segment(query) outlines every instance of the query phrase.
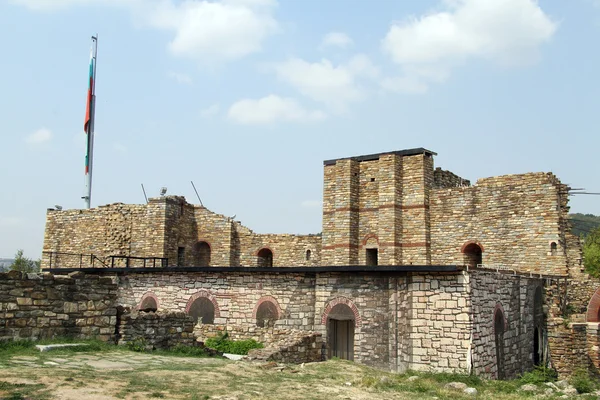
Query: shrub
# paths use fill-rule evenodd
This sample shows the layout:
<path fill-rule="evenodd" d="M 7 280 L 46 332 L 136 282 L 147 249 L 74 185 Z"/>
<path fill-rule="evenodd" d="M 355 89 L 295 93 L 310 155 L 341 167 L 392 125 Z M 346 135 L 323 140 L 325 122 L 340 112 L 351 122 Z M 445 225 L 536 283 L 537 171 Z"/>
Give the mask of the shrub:
<path fill-rule="evenodd" d="M 569 383 L 581 394 L 593 392 L 596 387 L 596 383 L 590 378 L 589 373 L 585 370 L 578 370 L 573 373 L 569 379 Z"/>
<path fill-rule="evenodd" d="M 226 353 L 242 355 L 247 355 L 250 349 L 263 348 L 263 344 L 258 342 L 253 339 L 233 341 L 228 339 L 228 334 L 226 331 L 225 333 L 216 337 L 207 339 L 205 342 L 205 346 L 216 350 L 223 353 Z"/>
<path fill-rule="evenodd" d="M 536 366 L 533 370 L 522 374 L 519 380 L 523 384 L 535 384 L 547 382 L 552 382 L 556 381 L 558 376 L 556 371 L 550 368 L 543 366 Z"/>

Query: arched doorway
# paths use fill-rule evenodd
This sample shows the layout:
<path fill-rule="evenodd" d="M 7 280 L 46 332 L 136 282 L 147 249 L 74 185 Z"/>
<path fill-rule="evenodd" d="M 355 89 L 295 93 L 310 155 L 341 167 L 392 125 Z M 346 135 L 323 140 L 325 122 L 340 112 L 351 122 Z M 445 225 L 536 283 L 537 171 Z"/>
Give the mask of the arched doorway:
<path fill-rule="evenodd" d="M 470 267 L 470 268 L 474 268 L 478 265 L 483 263 L 482 260 L 482 256 L 483 250 L 481 246 L 477 243 L 473 242 L 469 242 L 463 246 L 461 250 L 464 255 L 464 263 Z"/>
<path fill-rule="evenodd" d="M 263 248 L 258 251 L 257 256 L 257 266 L 260 267 L 272 267 L 273 265 L 273 253 L 270 249 L 266 248 Z"/>
<path fill-rule="evenodd" d="M 256 325 L 259 327 L 273 327 L 278 319 L 279 317 L 278 307 L 272 302 L 267 300 L 260 303 L 256 311 Z"/>
<path fill-rule="evenodd" d="M 354 360 L 354 342 L 355 316 L 353 311 L 347 304 L 336 304 L 327 315 L 327 338 L 328 358 L 335 357 L 342 359 Z"/>
<path fill-rule="evenodd" d="M 196 262 L 197 266 L 210 266 L 211 258 L 211 249 L 210 244 L 204 241 L 201 241 L 196 244 L 195 248 L 196 258 Z"/>
<path fill-rule="evenodd" d="M 542 289 L 539 285 L 535 290 L 534 297 L 534 304 L 533 306 L 534 310 L 533 349 L 533 362 L 536 366 L 544 364 L 544 329 L 545 325 L 543 309 L 543 304 Z"/>
<path fill-rule="evenodd" d="M 494 329 L 495 343 L 496 355 L 497 377 L 500 380 L 505 379 L 505 370 L 504 366 L 505 362 L 504 349 L 504 342 L 505 322 L 504 315 L 501 309 L 499 308 L 495 311 L 494 320 Z"/>
<path fill-rule="evenodd" d="M 188 310 L 188 314 L 193 317 L 196 323 L 209 324 L 213 324 L 215 316 L 215 306 L 209 298 L 205 297 L 199 297 L 193 301 Z"/>

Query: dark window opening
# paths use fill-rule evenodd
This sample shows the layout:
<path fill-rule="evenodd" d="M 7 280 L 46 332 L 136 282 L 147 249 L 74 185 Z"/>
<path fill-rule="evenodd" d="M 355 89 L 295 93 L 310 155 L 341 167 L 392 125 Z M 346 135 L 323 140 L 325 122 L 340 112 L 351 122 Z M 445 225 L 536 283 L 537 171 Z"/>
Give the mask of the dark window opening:
<path fill-rule="evenodd" d="M 311 258 L 311 250 L 306 250 L 306 261 L 309 261 Z"/>
<path fill-rule="evenodd" d="M 258 252 L 257 257 L 257 266 L 260 267 L 272 267 L 273 265 L 273 254 L 271 250 L 266 248 L 263 248 Z"/>
<path fill-rule="evenodd" d="M 215 309 L 214 305 L 211 300 L 205 297 L 200 297 L 194 301 L 191 306 L 188 314 L 193 317 L 196 323 L 209 324 L 213 324 L 215 315 Z"/>
<path fill-rule="evenodd" d="M 198 242 L 196 245 L 196 262 L 197 266 L 210 266 L 211 258 L 211 249 L 210 245 L 206 242 Z"/>
<path fill-rule="evenodd" d="M 257 310 L 256 317 L 256 325 L 259 327 L 273 327 L 278 318 L 278 311 L 276 306 L 273 302 L 269 301 L 265 301 L 260 304 Z"/>
<path fill-rule="evenodd" d="M 550 252 L 552 256 L 555 256 L 557 253 L 557 243 L 555 242 L 551 242 L 550 245 Z"/>
<path fill-rule="evenodd" d="M 482 263 L 482 251 L 480 246 L 474 243 L 470 243 L 465 247 L 463 251 L 464 255 L 464 260 L 465 264 L 472 268 L 476 267 Z"/>
<path fill-rule="evenodd" d="M 370 178 L 371 183 L 372 182 L 375 182 L 375 178 Z"/>
<path fill-rule="evenodd" d="M 177 261 L 177 265 L 179 266 L 183 266 L 185 263 L 185 247 L 178 247 Z"/>
<path fill-rule="evenodd" d="M 139 308 L 142 311 L 149 312 L 153 312 L 157 311 L 157 304 L 155 299 L 151 297 L 146 297 L 142 302 Z"/>
<path fill-rule="evenodd" d="M 366 249 L 366 265 L 369 266 L 377 266 L 378 264 L 378 251 L 377 247 L 372 249 Z"/>

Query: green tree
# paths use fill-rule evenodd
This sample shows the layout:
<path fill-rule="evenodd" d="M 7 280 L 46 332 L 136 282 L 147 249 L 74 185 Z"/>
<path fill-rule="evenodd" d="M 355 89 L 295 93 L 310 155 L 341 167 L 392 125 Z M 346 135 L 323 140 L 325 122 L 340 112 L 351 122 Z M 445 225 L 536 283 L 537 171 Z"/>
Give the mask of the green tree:
<path fill-rule="evenodd" d="M 583 261 L 586 271 L 591 275 L 595 277 L 600 277 L 600 226 L 594 229 L 585 237 L 583 247 Z"/>
<path fill-rule="evenodd" d="M 28 258 L 23 255 L 23 250 L 19 249 L 15 255 L 15 259 L 13 263 L 9 268 L 11 270 L 15 270 L 29 273 L 34 272 L 40 272 L 40 260 L 35 261 Z"/>

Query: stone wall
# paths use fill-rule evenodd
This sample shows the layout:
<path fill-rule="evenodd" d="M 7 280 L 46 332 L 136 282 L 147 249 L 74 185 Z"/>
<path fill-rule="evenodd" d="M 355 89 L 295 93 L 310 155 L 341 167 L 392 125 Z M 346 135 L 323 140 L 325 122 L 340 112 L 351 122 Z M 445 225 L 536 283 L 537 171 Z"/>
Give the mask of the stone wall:
<path fill-rule="evenodd" d="M 551 358 L 551 365 L 558 373 L 561 378 L 567 377 L 577 370 L 582 369 L 587 369 L 590 364 L 587 339 L 587 328 L 586 323 L 576 323 L 566 324 L 562 318 L 556 318 L 548 321 L 548 340 Z"/>
<path fill-rule="evenodd" d="M 400 323 L 406 323 L 403 341 L 405 350 L 399 357 L 400 370 L 410 369 L 415 370 L 426 370 L 433 369 L 437 371 L 465 373 L 469 370 L 469 358 L 471 322 L 469 290 L 469 273 L 460 274 L 413 274 L 407 278 L 406 287 L 407 316 Z"/>
<path fill-rule="evenodd" d="M 113 339 L 116 321 L 116 312 L 117 286 L 110 277 L 101 277 L 79 273 L 74 273 L 67 276 L 53 275 L 48 273 L 40 274 L 26 274 L 16 271 L 0 274 L 0 340 L 25 339 L 35 340 L 59 337 L 68 337 L 84 339 L 95 338 L 107 341 Z"/>
<path fill-rule="evenodd" d="M 567 255 L 564 220 L 567 207 L 562 185 L 552 174 L 542 173 L 520 174 L 481 179 L 474 186 L 432 190 L 430 206 L 432 263 L 436 265 L 455 264 L 466 264 L 465 255 L 461 252 L 465 244 L 474 243 L 480 246 L 483 252 L 482 263 L 488 265 L 497 265 L 523 272 L 530 272 L 554 275 L 567 275 Z M 552 251 L 552 243 L 556 243 L 556 250 Z"/>
<path fill-rule="evenodd" d="M 47 214 L 42 263 L 42 268 L 79 268 L 113 266 L 111 256 L 168 258 L 168 266 L 258 266 L 258 251 L 265 248 L 273 252 L 273 266 L 320 266 L 321 239 L 319 235 L 265 234 L 256 233 L 228 217 L 212 212 L 204 207 L 190 204 L 182 196 L 166 196 L 150 199 L 148 205 L 126 205 L 118 203 L 87 210 L 49 210 Z M 143 260 L 130 259 L 130 267 L 143 267 Z M 115 267 L 126 267 L 125 259 L 116 258 Z"/>
<path fill-rule="evenodd" d="M 430 263 L 429 212 L 429 194 L 434 181 L 432 152 L 424 149 L 415 149 L 408 151 L 396 152 L 326 161 L 324 169 L 323 222 L 323 234 L 322 265 L 368 265 L 367 252 L 377 249 L 377 264 L 382 265 L 425 265 Z"/>
<path fill-rule="evenodd" d="M 461 187 L 470 186 L 470 181 L 462 178 L 455 174 L 449 171 L 443 170 L 438 166 L 434 171 L 434 188 L 446 188 Z"/>
<path fill-rule="evenodd" d="M 172 313 L 166 312 L 153 312 L 134 311 L 123 313 L 120 317 L 117 328 L 118 336 L 117 341 L 118 345 L 136 344 L 140 346 L 145 346 L 146 350 L 161 349 L 167 349 L 178 346 L 193 346 L 195 342 L 193 330 L 195 324 L 193 318 L 183 312 Z"/>
<path fill-rule="evenodd" d="M 200 342 L 227 332 L 229 339 L 234 340 L 244 340 L 253 339 L 263 344 L 265 348 L 251 350 L 248 355 L 249 359 L 253 360 L 274 361 L 288 363 L 319 362 L 323 360 L 323 341 L 322 334 L 310 331 L 292 329 L 264 328 L 246 324 L 240 325 L 204 325 L 200 324 L 195 327 L 194 333 Z"/>
<path fill-rule="evenodd" d="M 364 274 L 336 272 L 310 273 L 281 273 L 263 274 L 242 272 L 220 273 L 198 272 L 182 274 L 161 272 L 149 274 L 132 272 L 119 277 L 120 302 L 134 309 L 148 295 L 157 300 L 159 310 L 174 312 L 189 311 L 193 303 L 199 299 L 206 299 L 214 305 L 214 330 L 237 325 L 248 327 L 257 326 L 257 309 L 264 303 L 272 303 L 277 311 L 274 332 L 289 329 L 318 332 L 325 340 L 329 334 L 327 322 L 331 312 L 337 305 L 342 305 L 353 313 L 354 329 L 354 360 L 365 364 L 396 371 L 411 369 L 432 369 L 451 372 L 467 372 L 469 368 L 469 343 L 471 329 L 468 274 Z M 263 337 L 265 331 L 257 327 L 246 331 L 244 335 L 270 342 L 275 339 Z M 213 330 L 212 325 L 202 325 L 204 329 Z"/>
<path fill-rule="evenodd" d="M 471 270 L 470 275 L 472 318 L 472 368 L 476 375 L 488 378 L 515 378 L 520 374 L 533 368 L 534 336 L 536 326 L 542 343 L 546 333 L 542 307 L 543 303 L 543 280 L 510 273 L 480 270 Z M 496 339 L 495 313 L 501 313 L 503 335 Z M 535 302 L 536 289 L 539 294 L 537 308 Z M 543 346 L 540 346 L 540 357 L 543 357 Z M 498 362 L 497 355 L 503 356 L 502 362 Z M 499 343 L 503 346 L 499 353 L 497 347 Z"/>

